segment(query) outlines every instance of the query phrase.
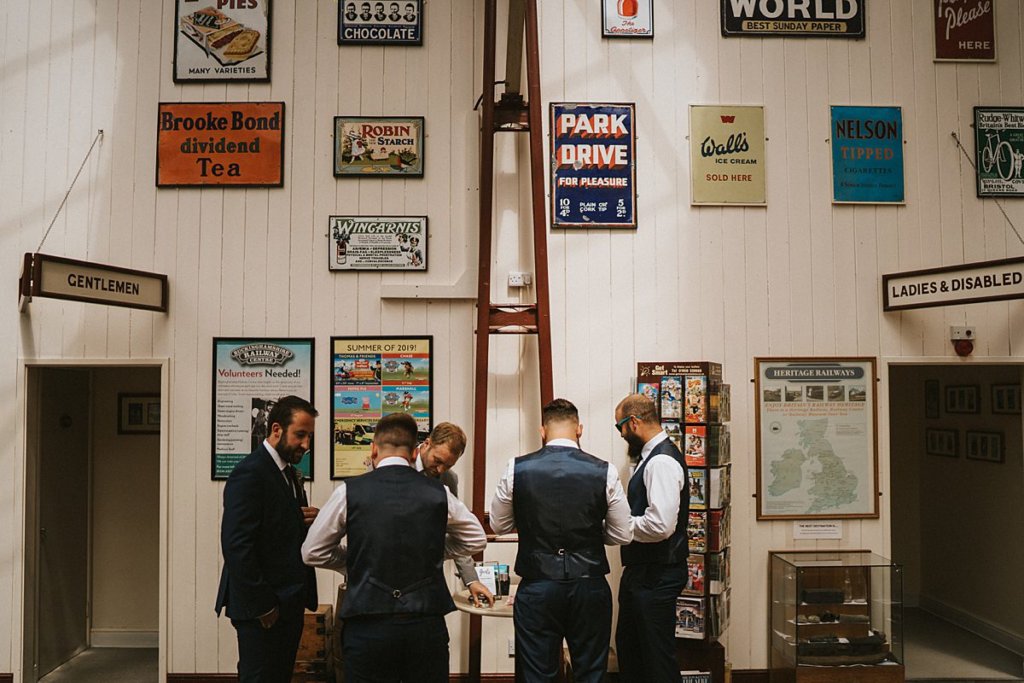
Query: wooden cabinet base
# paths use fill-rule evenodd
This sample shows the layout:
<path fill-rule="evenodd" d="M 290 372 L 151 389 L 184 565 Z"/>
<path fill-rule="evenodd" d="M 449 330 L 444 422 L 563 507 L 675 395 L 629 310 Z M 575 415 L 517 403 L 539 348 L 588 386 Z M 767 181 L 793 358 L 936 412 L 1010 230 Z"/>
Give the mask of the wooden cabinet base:
<path fill-rule="evenodd" d="M 871 667 L 866 666 L 830 667 L 826 666 L 796 667 L 795 683 L 903 683 L 905 679 L 905 668 L 901 665 L 879 665 Z"/>

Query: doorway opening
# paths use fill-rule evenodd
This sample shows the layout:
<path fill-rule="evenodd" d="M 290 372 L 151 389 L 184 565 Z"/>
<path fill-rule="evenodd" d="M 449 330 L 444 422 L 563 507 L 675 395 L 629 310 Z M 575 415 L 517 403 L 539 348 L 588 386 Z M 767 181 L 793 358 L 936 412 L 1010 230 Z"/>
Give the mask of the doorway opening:
<path fill-rule="evenodd" d="M 28 366 L 27 371 L 25 539 L 25 622 L 22 672 L 27 683 L 89 683 L 93 681 L 158 681 L 160 620 L 161 382 L 161 366 Z"/>
<path fill-rule="evenodd" d="M 1024 602 L 1024 544 L 1019 543 L 1019 531 L 1024 525 L 1024 465 L 1021 405 L 1022 364 L 971 364 L 889 365 L 889 381 L 892 524 L 892 558 L 904 567 L 906 679 L 915 681 L 982 680 L 1024 681 L 1024 612 L 1019 608 Z"/>

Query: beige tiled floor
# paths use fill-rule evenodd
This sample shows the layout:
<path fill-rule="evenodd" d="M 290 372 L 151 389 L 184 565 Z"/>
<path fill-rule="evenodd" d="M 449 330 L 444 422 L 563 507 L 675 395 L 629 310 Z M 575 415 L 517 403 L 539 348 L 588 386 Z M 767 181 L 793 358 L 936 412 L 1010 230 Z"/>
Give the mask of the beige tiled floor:
<path fill-rule="evenodd" d="M 42 678 L 39 683 L 156 683 L 158 678 L 158 649 L 93 648 L 83 652 Z"/>
<path fill-rule="evenodd" d="M 904 656 L 907 680 L 943 680 L 964 683 L 976 681 L 1024 681 L 1024 665 L 1021 657 L 955 625 L 920 609 L 906 609 L 904 633 L 905 647 Z"/>

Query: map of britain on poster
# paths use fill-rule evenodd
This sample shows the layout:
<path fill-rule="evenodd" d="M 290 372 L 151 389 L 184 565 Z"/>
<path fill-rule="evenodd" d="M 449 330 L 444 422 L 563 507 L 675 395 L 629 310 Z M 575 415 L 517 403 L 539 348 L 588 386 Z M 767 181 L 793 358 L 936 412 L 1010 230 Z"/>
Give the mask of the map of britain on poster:
<path fill-rule="evenodd" d="M 873 373 L 869 361 L 823 363 L 799 361 L 782 363 L 759 363 L 759 461 L 760 517 L 807 517 L 874 516 L 877 512 L 875 468 Z"/>

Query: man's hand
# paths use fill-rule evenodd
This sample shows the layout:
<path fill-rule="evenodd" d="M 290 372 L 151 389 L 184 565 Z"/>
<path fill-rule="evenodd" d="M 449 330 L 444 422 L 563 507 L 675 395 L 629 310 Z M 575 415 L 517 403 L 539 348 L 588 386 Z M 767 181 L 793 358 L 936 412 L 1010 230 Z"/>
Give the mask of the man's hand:
<path fill-rule="evenodd" d="M 259 617 L 260 624 L 265 629 L 270 629 L 277 621 L 279 617 L 279 609 L 275 606 L 271 611 Z"/>
<path fill-rule="evenodd" d="M 494 596 L 484 584 L 478 580 L 469 584 L 468 588 L 470 596 L 470 600 L 473 605 L 477 607 L 481 607 L 485 604 L 492 608 L 494 604 Z"/>
<path fill-rule="evenodd" d="M 304 521 L 305 526 L 309 527 L 313 522 L 316 518 L 319 512 L 319 508 L 313 507 L 302 507 L 301 509 L 303 513 Z"/>

